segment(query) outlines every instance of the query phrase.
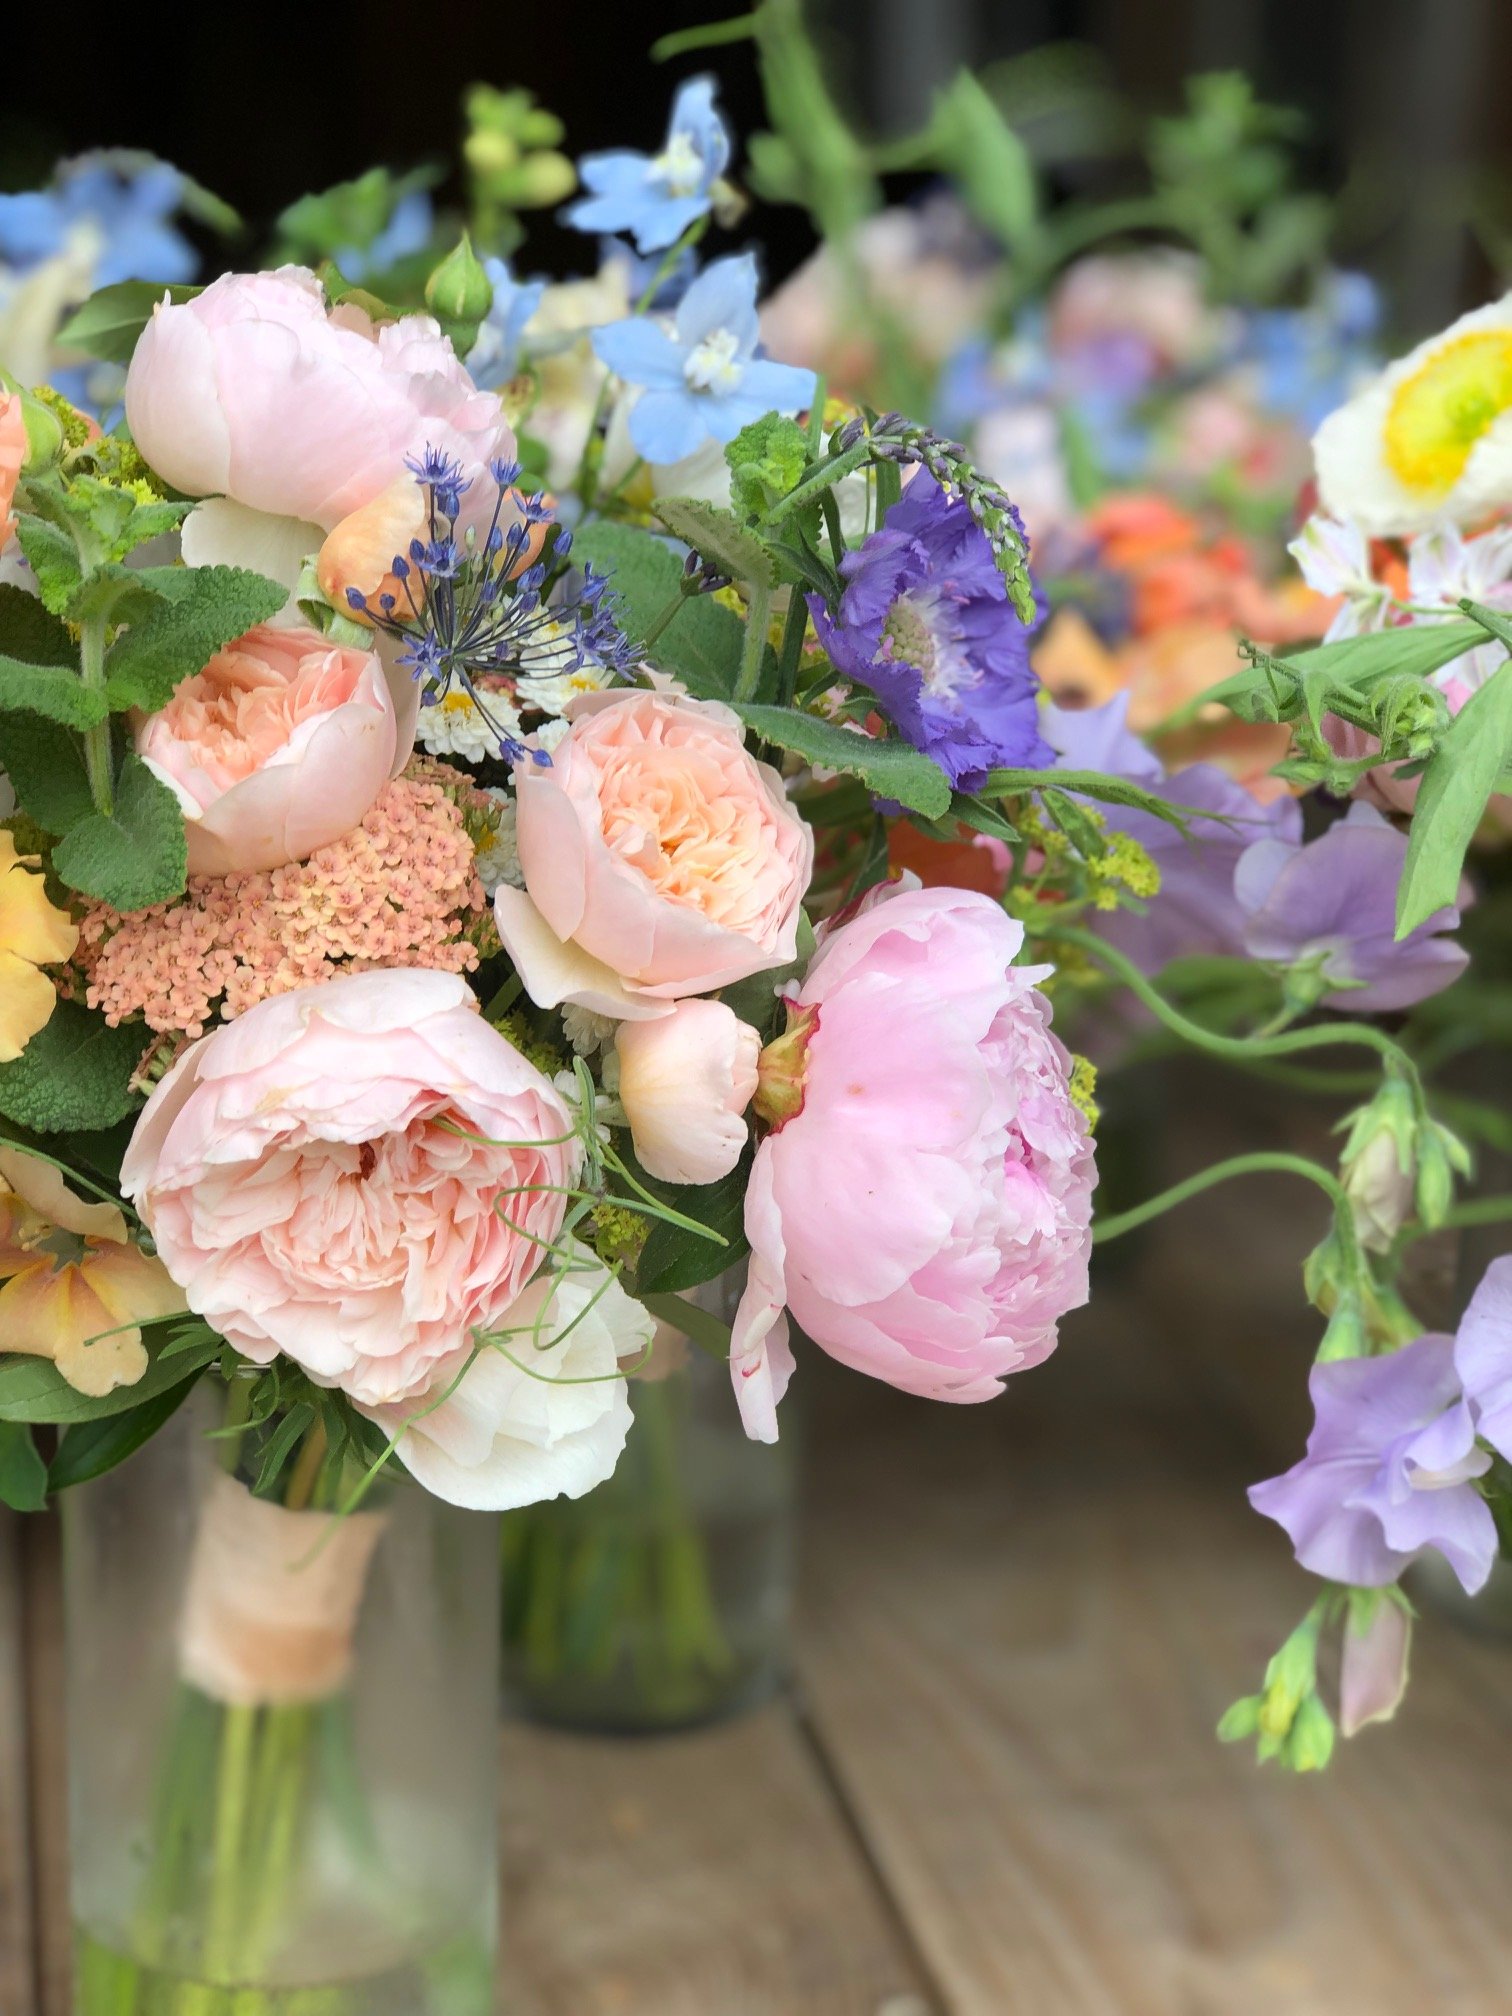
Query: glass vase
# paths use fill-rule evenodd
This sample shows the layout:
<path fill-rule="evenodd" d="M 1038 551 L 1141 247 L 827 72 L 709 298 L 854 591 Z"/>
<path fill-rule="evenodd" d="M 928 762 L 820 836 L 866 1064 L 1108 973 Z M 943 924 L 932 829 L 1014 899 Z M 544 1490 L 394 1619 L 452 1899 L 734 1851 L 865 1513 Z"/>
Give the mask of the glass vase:
<path fill-rule="evenodd" d="M 206 1390 L 121 1467 L 64 1497 L 65 1594 L 76 2016 L 490 2016 L 496 1900 L 497 1522 L 441 1503 L 405 1481 L 381 1485 L 346 1519 L 306 1503 L 311 1467 L 294 1463 L 278 1502 L 253 1497 L 235 1470 L 236 1438 L 210 1436 L 217 1414 Z"/>
<path fill-rule="evenodd" d="M 793 1559 L 794 1442 L 791 1410 L 784 1414 L 784 1439 L 772 1446 L 750 1442 L 742 1431 L 727 1366 L 661 1323 L 652 1359 L 629 1384 L 634 1423 L 614 1476 L 580 1500 L 555 1499 L 504 1515 L 504 1698 L 513 1710 L 554 1724 L 625 1733 L 683 1728 L 739 1712 L 766 1698 L 786 1677 Z M 688 1296 L 727 1323 L 739 1299 L 744 1270 L 733 1270 Z"/>

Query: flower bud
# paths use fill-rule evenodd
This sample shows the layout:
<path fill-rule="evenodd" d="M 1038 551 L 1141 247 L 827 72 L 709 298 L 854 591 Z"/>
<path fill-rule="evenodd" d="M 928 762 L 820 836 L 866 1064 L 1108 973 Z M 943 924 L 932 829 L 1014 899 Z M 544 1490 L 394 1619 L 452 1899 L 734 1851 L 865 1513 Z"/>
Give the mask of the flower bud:
<path fill-rule="evenodd" d="M 339 613 L 362 625 L 383 613 L 383 597 L 394 597 L 394 612 L 399 618 L 418 612 L 425 592 L 418 570 L 411 568 L 404 583 L 392 571 L 395 558 L 405 555 L 412 540 L 426 536 L 426 504 L 421 486 L 407 474 L 337 523 L 320 546 L 315 573 L 321 592 Z M 351 600 L 353 591 L 366 600 L 371 614 Z"/>
<path fill-rule="evenodd" d="M 480 327 L 493 303 L 493 286 L 482 263 L 475 254 L 465 231 L 455 249 L 432 271 L 425 285 L 425 305 L 440 323 L 458 357 L 465 357 L 475 344 Z"/>
<path fill-rule="evenodd" d="M 787 1026 L 783 1035 L 774 1039 L 760 1052 L 759 1079 L 755 1102 L 757 1114 L 776 1130 L 802 1110 L 809 1043 L 818 1026 L 821 1012 L 817 1006 L 798 1009 L 790 1001 L 787 1005 Z"/>
<path fill-rule="evenodd" d="M 1334 1724 L 1320 1697 L 1314 1691 L 1302 1701 L 1294 1718 L 1282 1752 L 1284 1762 L 1297 1772 L 1324 1770 L 1331 1759 L 1335 1740 Z"/>
<path fill-rule="evenodd" d="M 1428 1122 L 1419 1131 L 1416 1194 L 1417 1213 L 1425 1228 L 1434 1229 L 1443 1224 L 1453 1200 L 1454 1176 L 1469 1174 L 1471 1158 L 1463 1143 L 1449 1130 L 1438 1123 Z"/>
<path fill-rule="evenodd" d="M 700 999 L 678 1000 L 669 1015 L 621 1024 L 616 1036 L 620 1101 L 629 1122 L 637 1158 L 650 1175 L 677 1184 L 709 1184 L 734 1170 L 747 1141 L 746 1110 L 756 1089 L 759 1035 L 724 1003 Z"/>
<path fill-rule="evenodd" d="M 1286 1739 L 1305 1700 L 1314 1694 L 1316 1680 L 1316 1661 L 1319 1618 L 1311 1611 L 1272 1657 L 1267 1667 L 1264 1687 L 1257 1719 L 1261 1732 L 1275 1739 Z"/>
<path fill-rule="evenodd" d="M 1386 1080 L 1373 1098 L 1343 1123 L 1349 1130 L 1340 1167 L 1342 1184 L 1351 1202 L 1361 1243 L 1371 1251 L 1387 1251 L 1412 1208 L 1418 1121 L 1414 1097 L 1405 1082 L 1394 1075 Z"/>
<path fill-rule="evenodd" d="M 1344 1737 L 1351 1738 L 1370 1722 L 1391 1720 L 1404 1695 L 1407 1683 L 1412 1624 L 1409 1608 L 1396 1590 L 1352 1589 L 1344 1633 L 1340 1681 L 1340 1726 Z"/>
<path fill-rule="evenodd" d="M 23 393 L 20 400 L 26 438 L 25 470 L 34 473 L 49 468 L 59 460 L 65 445 L 64 427 L 56 414 L 40 400 L 28 393 Z"/>

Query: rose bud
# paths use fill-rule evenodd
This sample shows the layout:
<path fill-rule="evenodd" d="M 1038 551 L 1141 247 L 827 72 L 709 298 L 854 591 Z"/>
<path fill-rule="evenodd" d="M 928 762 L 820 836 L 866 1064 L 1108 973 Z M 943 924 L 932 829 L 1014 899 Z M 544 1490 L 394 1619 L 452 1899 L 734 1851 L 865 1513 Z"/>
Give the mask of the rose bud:
<path fill-rule="evenodd" d="M 615 1037 L 620 1069 L 619 1096 L 629 1122 L 638 1161 L 651 1176 L 677 1184 L 709 1184 L 735 1168 L 748 1137 L 744 1115 L 757 1086 L 758 1033 L 720 1001 L 691 999 L 682 1001 L 664 1018 L 622 1024 Z"/>

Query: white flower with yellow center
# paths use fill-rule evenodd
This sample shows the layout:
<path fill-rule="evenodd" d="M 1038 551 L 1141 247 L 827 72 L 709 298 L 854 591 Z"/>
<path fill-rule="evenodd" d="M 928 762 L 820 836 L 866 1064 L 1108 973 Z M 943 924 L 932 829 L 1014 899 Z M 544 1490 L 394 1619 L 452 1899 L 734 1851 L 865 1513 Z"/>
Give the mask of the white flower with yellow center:
<path fill-rule="evenodd" d="M 619 676 L 609 669 L 595 664 L 577 665 L 572 662 L 573 627 L 557 622 L 542 626 L 530 645 L 521 652 L 515 693 L 522 711 L 536 710 L 554 716 L 561 716 L 570 702 L 581 694 L 599 691 L 619 683 Z"/>
<path fill-rule="evenodd" d="M 504 695 L 491 692 L 486 695 L 487 712 L 461 683 L 454 683 L 438 701 L 420 710 L 417 726 L 417 739 L 430 754 L 443 757 L 452 756 L 476 763 L 500 756 L 500 732 L 519 740 L 522 732 L 516 712 Z"/>
<path fill-rule="evenodd" d="M 1447 518 L 1463 525 L 1512 503 L 1512 296 L 1468 314 L 1394 364 L 1322 424 L 1313 443 L 1322 506 L 1331 515 L 1352 520 L 1372 536 L 1405 535 Z"/>

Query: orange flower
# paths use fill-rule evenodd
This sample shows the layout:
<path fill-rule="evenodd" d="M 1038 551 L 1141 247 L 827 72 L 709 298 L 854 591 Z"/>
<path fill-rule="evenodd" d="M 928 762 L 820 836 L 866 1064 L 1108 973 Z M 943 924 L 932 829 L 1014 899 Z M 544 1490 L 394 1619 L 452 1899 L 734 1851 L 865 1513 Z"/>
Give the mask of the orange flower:
<path fill-rule="evenodd" d="M 0 828 L 0 1063 L 14 1060 L 50 1018 L 56 1001 L 53 983 L 39 970 L 42 966 L 68 960 L 76 948 L 78 932 L 68 916 L 49 901 L 41 875 L 29 873 L 27 859 L 18 854 L 14 837 L 8 829 Z"/>
<path fill-rule="evenodd" d="M 925 887 L 970 888 L 998 899 L 1006 886 L 1010 863 L 1005 843 L 961 826 L 957 840 L 945 841 L 923 833 L 903 819 L 889 825 L 888 840 L 889 864 L 894 871 L 913 871 Z"/>
<path fill-rule="evenodd" d="M 0 1148 L 0 1344 L 6 1352 L 47 1358 L 74 1389 L 94 1398 L 141 1379 L 148 1362 L 139 1326 L 144 1321 L 185 1311 L 184 1298 L 161 1263 L 130 1243 L 122 1210 L 110 1203 L 86 1204 L 68 1190 L 58 1169 L 17 1149 Z"/>
<path fill-rule="evenodd" d="M 1161 495 L 1145 492 L 1135 492 L 1109 497 L 1088 511 L 1084 525 L 1089 534 L 1100 543 L 1102 564 L 1115 569 L 1135 572 L 1157 560 L 1196 550 L 1202 535 L 1199 520 Z"/>

